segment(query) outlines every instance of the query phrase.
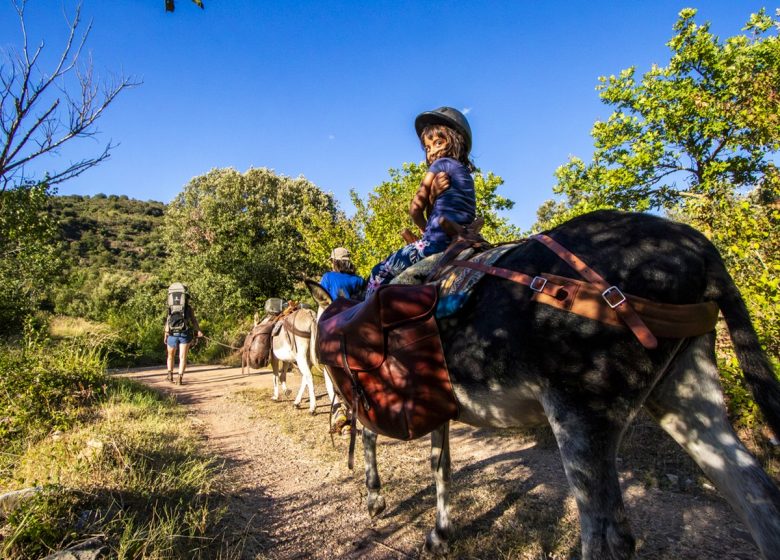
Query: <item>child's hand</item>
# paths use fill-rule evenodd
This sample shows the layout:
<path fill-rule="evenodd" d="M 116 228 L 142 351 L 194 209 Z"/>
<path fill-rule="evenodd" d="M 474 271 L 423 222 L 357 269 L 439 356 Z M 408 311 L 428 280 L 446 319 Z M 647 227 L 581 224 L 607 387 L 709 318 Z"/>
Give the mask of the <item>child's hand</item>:
<path fill-rule="evenodd" d="M 441 171 L 435 174 L 429 193 L 429 198 L 428 203 L 432 206 L 435 200 L 445 191 L 450 187 L 450 178 L 446 172 Z"/>
<path fill-rule="evenodd" d="M 404 241 L 408 244 L 413 243 L 419 239 L 415 234 L 411 232 L 408 228 L 404 228 L 400 233 L 400 234 Z"/>

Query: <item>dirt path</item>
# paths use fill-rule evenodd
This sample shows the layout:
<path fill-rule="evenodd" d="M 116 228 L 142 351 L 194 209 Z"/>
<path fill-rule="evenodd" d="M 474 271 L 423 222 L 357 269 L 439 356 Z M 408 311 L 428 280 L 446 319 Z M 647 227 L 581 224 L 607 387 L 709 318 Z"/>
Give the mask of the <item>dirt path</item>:
<path fill-rule="evenodd" d="M 311 433 L 327 433 L 327 404 L 321 382 L 318 386 L 318 409 L 313 419 L 305 410 L 293 410 L 290 402 L 269 404 L 266 397 L 258 408 L 239 392 L 271 389 L 271 374 L 265 371 L 242 377 L 239 369 L 210 366 L 190 366 L 182 386 L 168 383 L 162 368 L 135 370 L 121 374 L 170 394 L 190 409 L 192 420 L 201 430 L 211 451 L 224 459 L 228 484 L 230 534 L 243 542 L 244 559 L 418 558 L 425 533 L 433 525 L 435 499 L 428 467 L 428 438 L 409 443 L 380 440 L 379 462 L 388 509 L 379 519 L 371 520 L 366 511 L 360 444 L 354 473 L 347 470 L 345 457 L 346 441 L 336 440 L 337 449 L 323 450 L 309 440 L 289 436 L 297 427 Z M 551 539 L 565 542 L 568 534 L 575 534 L 567 553 L 544 558 L 579 557 L 575 508 L 554 446 L 454 423 L 451 432 L 453 452 L 453 518 L 458 534 L 452 558 L 494 558 L 522 533 L 526 541 L 539 540 L 530 549 L 549 550 Z M 637 557 L 649 559 L 751 559 L 759 557 L 748 535 L 726 504 L 706 487 L 681 489 L 691 480 L 675 482 L 680 473 L 667 477 L 675 483 L 675 490 L 661 489 L 626 468 L 620 472 L 625 499 L 637 542 Z M 549 533 L 565 536 L 535 536 L 541 525 Z M 296 392 L 301 378 L 293 374 L 290 387 Z M 542 558 L 540 553 L 512 558 Z"/>

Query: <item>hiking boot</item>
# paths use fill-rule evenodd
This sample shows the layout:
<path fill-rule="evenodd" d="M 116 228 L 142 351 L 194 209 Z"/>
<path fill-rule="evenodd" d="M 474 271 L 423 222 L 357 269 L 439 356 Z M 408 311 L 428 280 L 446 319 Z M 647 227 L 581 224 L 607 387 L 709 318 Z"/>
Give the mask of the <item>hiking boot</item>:
<path fill-rule="evenodd" d="M 178 379 L 178 384 L 181 385 L 183 384 L 183 374 L 179 374 Z"/>
<path fill-rule="evenodd" d="M 169 382 L 173 382 L 173 372 L 174 371 L 170 370 L 168 371 L 167 372 L 167 378 Z"/>

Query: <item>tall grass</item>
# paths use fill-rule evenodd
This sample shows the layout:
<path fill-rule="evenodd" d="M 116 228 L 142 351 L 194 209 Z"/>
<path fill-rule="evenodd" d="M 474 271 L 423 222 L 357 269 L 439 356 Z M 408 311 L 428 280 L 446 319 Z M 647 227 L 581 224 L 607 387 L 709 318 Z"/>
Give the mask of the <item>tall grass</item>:
<path fill-rule="evenodd" d="M 87 341 L 81 338 L 70 339 L 61 343 L 54 343 L 38 330 L 30 328 L 22 340 L 0 344 L 0 447 L 12 452 L 28 441 L 42 437 L 51 430 L 68 428 L 88 411 L 88 406 L 104 396 L 106 387 L 105 368 L 106 362 L 100 341 Z M 2 480 L 2 459 L 0 459 L 0 480 Z"/>
<path fill-rule="evenodd" d="M 0 557 L 9 559 L 38 558 L 94 535 L 114 558 L 194 558 L 235 557 L 240 553 L 215 530 L 223 514 L 222 497 L 217 486 L 222 466 L 200 451 L 197 435 L 183 407 L 138 384 L 105 376 L 106 346 L 111 341 L 93 336 L 50 341 L 41 331 L 31 330 L 24 339 L 2 346 L 0 353 L 0 444 L 5 452 L 0 459 L 0 492 L 32 487 L 41 489 L 0 521 Z"/>

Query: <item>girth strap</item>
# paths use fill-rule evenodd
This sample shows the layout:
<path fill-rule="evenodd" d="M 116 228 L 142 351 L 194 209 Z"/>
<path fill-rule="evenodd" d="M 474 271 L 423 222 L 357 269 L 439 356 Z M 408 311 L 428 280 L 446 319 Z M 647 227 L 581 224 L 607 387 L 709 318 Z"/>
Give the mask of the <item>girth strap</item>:
<path fill-rule="evenodd" d="M 610 284 L 600 275 L 592 269 L 578 257 L 550 237 L 544 234 L 538 234 L 530 238 L 543 244 L 552 251 L 586 279 L 602 291 L 602 296 L 608 305 L 616 312 L 645 348 L 652 349 L 656 348 L 658 343 L 656 338 L 629 303 L 623 293 L 615 286 Z"/>
<path fill-rule="evenodd" d="M 293 334 L 302 338 L 307 338 L 310 336 L 310 332 L 299 330 L 295 325 L 295 321 L 298 309 L 297 311 L 288 316 L 284 320 L 284 328 L 289 332 Z"/>
<path fill-rule="evenodd" d="M 357 398 L 362 398 L 367 409 L 369 408 L 367 399 L 358 380 L 356 375 L 349 367 L 346 350 L 346 341 L 343 333 L 341 336 L 341 348 L 342 366 L 347 373 L 351 381 L 352 394 L 354 403 L 350 412 L 350 438 L 348 456 L 348 469 L 353 471 L 354 463 L 354 456 L 356 437 L 357 403 Z"/>

